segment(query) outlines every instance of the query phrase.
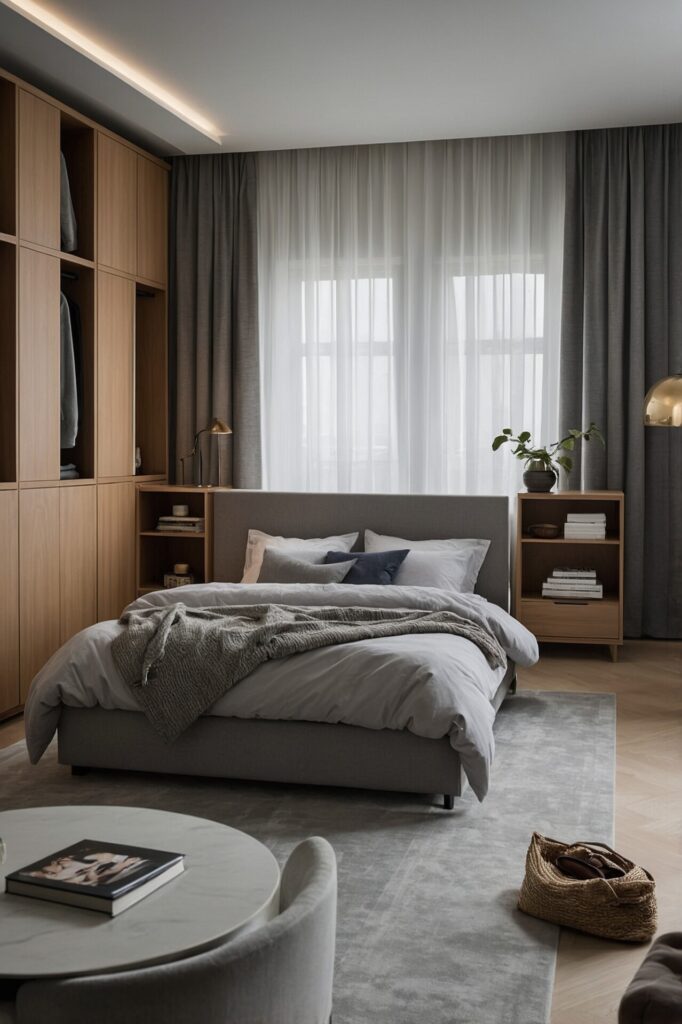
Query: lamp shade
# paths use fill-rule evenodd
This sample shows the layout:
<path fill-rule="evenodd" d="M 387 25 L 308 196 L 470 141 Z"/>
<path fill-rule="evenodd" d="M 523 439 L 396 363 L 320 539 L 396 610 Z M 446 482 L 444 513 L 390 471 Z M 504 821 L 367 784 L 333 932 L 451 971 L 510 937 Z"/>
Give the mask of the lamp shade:
<path fill-rule="evenodd" d="M 223 421 L 217 418 L 214 418 L 206 429 L 208 433 L 220 435 L 227 435 L 232 434 L 232 429 Z"/>
<path fill-rule="evenodd" d="M 661 379 L 647 393 L 644 404 L 644 423 L 648 426 L 682 427 L 682 373 Z"/>

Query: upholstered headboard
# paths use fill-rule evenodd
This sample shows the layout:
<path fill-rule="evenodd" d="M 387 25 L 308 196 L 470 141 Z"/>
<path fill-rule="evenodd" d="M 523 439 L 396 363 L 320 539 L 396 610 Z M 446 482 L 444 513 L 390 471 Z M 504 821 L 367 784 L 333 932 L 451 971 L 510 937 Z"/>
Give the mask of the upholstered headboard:
<path fill-rule="evenodd" d="M 214 578 L 219 581 L 238 582 L 242 576 L 248 529 L 258 529 L 269 534 L 304 538 L 338 535 L 360 530 L 358 548 L 362 548 L 364 529 L 414 540 L 441 538 L 484 538 L 492 541 L 478 579 L 476 592 L 505 609 L 509 609 L 509 515 L 507 498 L 488 496 L 444 496 L 387 494 L 291 493 L 245 490 L 215 491 L 213 528 Z"/>

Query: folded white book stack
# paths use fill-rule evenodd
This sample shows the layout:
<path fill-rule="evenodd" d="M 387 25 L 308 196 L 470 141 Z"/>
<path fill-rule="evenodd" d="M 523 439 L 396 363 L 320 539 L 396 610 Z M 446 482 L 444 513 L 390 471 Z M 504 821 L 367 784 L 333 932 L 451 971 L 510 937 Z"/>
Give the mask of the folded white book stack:
<path fill-rule="evenodd" d="M 543 584 L 542 591 L 543 598 L 578 600 L 603 598 L 603 587 L 597 578 L 596 570 L 592 569 L 572 568 L 556 568 Z"/>
<path fill-rule="evenodd" d="M 603 540 L 606 536 L 606 515 L 602 513 L 568 513 L 566 522 L 564 526 L 564 539 L 585 540 Z"/>
<path fill-rule="evenodd" d="M 204 531 L 205 521 L 203 517 L 180 516 L 168 515 L 166 516 L 160 516 L 157 525 L 157 530 L 162 531 L 190 533 L 200 533 Z"/>

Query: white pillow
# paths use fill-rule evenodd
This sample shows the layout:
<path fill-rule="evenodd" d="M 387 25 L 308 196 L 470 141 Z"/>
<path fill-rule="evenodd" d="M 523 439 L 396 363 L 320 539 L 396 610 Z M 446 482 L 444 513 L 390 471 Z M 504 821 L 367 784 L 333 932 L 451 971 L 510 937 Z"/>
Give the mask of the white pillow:
<path fill-rule="evenodd" d="M 393 585 L 431 586 L 454 590 L 461 593 L 473 593 L 478 575 L 490 545 L 490 541 L 483 539 L 440 539 L 414 541 L 378 534 L 365 529 L 364 546 L 366 552 L 409 548 L 410 552 L 400 567 L 393 581 Z"/>
<path fill-rule="evenodd" d="M 248 535 L 242 583 L 254 583 L 258 581 L 263 558 L 263 554 L 266 547 L 300 549 L 296 552 L 297 557 L 301 557 L 303 550 L 313 552 L 322 551 L 322 562 L 328 550 L 337 550 L 350 551 L 359 536 L 358 532 L 343 535 L 324 538 L 305 539 L 297 538 L 287 538 L 280 536 L 271 536 L 259 530 L 249 530 Z"/>

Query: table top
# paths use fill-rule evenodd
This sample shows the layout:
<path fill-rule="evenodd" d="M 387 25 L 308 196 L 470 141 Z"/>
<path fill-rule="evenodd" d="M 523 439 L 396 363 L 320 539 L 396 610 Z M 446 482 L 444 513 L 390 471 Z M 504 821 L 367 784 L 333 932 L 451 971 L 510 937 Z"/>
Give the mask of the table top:
<path fill-rule="evenodd" d="M 243 930 L 263 923 L 278 914 L 280 872 L 275 858 L 263 844 L 243 832 L 206 819 L 144 808 L 108 806 L 64 806 L 0 811 L 0 837 L 6 844 L 6 858 L 0 869 L 1 877 L 85 838 L 185 853 L 185 872 L 113 919 L 108 914 L 0 892 L 0 978 L 56 977 L 127 969 L 178 959 L 221 942 Z"/>

